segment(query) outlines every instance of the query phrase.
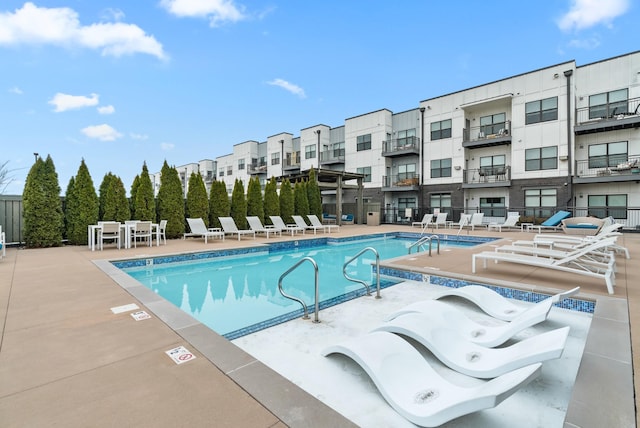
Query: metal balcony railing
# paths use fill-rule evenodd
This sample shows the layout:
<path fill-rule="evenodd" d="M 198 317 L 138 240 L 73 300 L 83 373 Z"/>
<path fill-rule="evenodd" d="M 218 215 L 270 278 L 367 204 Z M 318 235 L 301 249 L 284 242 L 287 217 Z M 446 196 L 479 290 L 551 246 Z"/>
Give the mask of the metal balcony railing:
<path fill-rule="evenodd" d="M 391 176 L 383 176 L 383 187 L 405 187 L 418 186 L 420 183 L 420 179 L 418 174 L 399 174 Z"/>
<path fill-rule="evenodd" d="M 419 152 L 420 146 L 419 148 L 420 140 L 416 137 L 409 137 L 405 138 L 387 140 L 382 142 L 382 154 L 388 154 L 396 152 Z"/>
<path fill-rule="evenodd" d="M 509 138 L 511 130 L 511 121 L 508 120 L 504 122 L 489 125 L 477 126 L 463 129 L 463 141 L 477 141 L 490 140 L 502 138 Z"/>
<path fill-rule="evenodd" d="M 332 149 L 330 150 L 326 150 L 321 152 L 321 163 L 344 163 L 345 159 L 345 149 Z"/>
<path fill-rule="evenodd" d="M 267 173 L 267 164 L 265 163 L 262 163 L 258 164 L 253 164 L 248 167 L 248 172 L 251 174 Z"/>
<path fill-rule="evenodd" d="M 607 120 L 615 120 L 622 119 L 629 116 L 636 116 L 640 115 L 640 98 L 634 98 L 612 103 L 594 106 L 580 108 L 576 110 L 576 121 L 577 125 L 585 123 Z"/>
<path fill-rule="evenodd" d="M 618 175 L 636 175 L 640 174 L 640 155 L 632 155 L 624 156 L 612 156 L 578 160 L 576 162 L 576 175 L 581 178 Z"/>
<path fill-rule="evenodd" d="M 483 167 L 475 169 L 468 169 L 463 172 L 463 183 L 467 184 L 486 183 L 496 183 L 507 182 L 511 180 L 511 170 L 510 166 L 494 166 L 492 167 Z"/>

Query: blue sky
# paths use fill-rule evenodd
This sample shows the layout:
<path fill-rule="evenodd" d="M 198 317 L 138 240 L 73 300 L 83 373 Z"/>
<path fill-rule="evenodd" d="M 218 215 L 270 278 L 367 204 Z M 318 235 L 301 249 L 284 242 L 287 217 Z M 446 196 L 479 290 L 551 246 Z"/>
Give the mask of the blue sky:
<path fill-rule="evenodd" d="M 385 108 L 397 113 L 414 108 L 423 100 L 570 60 L 582 65 L 638 50 L 639 6 L 631 0 L 465 1 L 326 1 L 314 2 L 283 0 L 47 0 L 31 2 L 4 0 L 0 3 L 0 159 L 11 179 L 0 194 L 21 194 L 35 152 L 53 159 L 63 193 L 84 158 L 97 189 L 108 171 L 121 177 L 128 192 L 144 161 L 151 172 L 158 172 L 165 160 L 175 166 L 232 153 L 233 145 L 249 140 L 265 141 L 267 137 L 285 131 L 297 136 L 300 129 L 320 124 L 342 126 L 346 118 Z"/>

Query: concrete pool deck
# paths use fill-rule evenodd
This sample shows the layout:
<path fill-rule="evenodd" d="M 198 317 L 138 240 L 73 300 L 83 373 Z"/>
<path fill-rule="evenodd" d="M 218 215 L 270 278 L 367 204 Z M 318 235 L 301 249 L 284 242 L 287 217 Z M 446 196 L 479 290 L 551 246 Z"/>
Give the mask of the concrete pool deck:
<path fill-rule="evenodd" d="M 166 246 L 120 250 L 113 248 L 92 252 L 83 246 L 28 250 L 9 248 L 5 259 L 0 261 L 0 311 L 3 320 L 0 353 L 0 419 L 6 427 L 39 426 L 227 426 L 231 427 L 338 426 L 356 426 L 347 419 L 229 342 L 184 315 L 178 313 L 149 290 L 128 281 L 125 275 L 108 275 L 98 266 L 106 264 L 104 260 L 217 249 L 269 242 L 265 238 L 208 242 L 206 246 L 202 240 L 169 240 Z M 619 259 L 615 296 L 609 296 L 602 281 L 571 274 L 512 266 L 505 263 L 471 274 L 471 249 L 458 249 L 433 257 L 422 254 L 402 263 L 416 269 L 504 283 L 555 290 L 582 286 L 580 297 L 598 300 L 596 310 L 608 310 L 606 315 L 590 332 L 581 369 L 590 373 L 590 377 L 579 377 L 575 387 L 580 391 L 568 408 L 566 426 L 634 426 L 637 415 L 627 415 L 630 402 L 634 406 L 632 366 L 639 362 L 637 354 L 631 362 L 623 355 L 606 355 L 608 351 L 622 347 L 630 350 L 639 344 L 640 269 L 635 261 L 640 250 L 640 234 L 624 234 L 619 242 L 630 249 L 632 260 Z M 330 236 L 347 236 L 386 231 L 419 230 L 404 226 L 373 226 L 344 226 Z M 113 314 L 109 308 L 134 303 L 152 315 L 151 319 L 136 322 L 128 313 Z M 182 345 L 195 353 L 196 359 L 177 366 L 164 352 Z M 532 234 L 516 232 L 489 233 L 478 229 L 471 235 L 498 236 L 504 239 L 531 239 Z M 603 390 L 601 377 L 608 379 L 623 376 L 615 391 Z M 597 407 L 587 405 L 589 394 L 599 396 Z"/>

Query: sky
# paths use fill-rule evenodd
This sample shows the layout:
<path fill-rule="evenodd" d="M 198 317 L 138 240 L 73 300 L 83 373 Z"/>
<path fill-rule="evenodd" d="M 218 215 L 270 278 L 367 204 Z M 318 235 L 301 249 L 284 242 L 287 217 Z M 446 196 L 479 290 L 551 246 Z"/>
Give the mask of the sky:
<path fill-rule="evenodd" d="M 297 137 L 301 129 L 321 124 L 333 127 L 343 126 L 345 119 L 385 108 L 397 113 L 419 107 L 421 101 L 574 59 L 578 66 L 637 51 L 640 12 L 637 0 L 459 1 L 412 1 L 186 0 L 36 0 L 32 2 L 4 0 L 0 3 L 0 164 L 8 176 L 0 187 L 0 194 L 20 196 L 36 153 L 43 157 L 52 156 L 63 195 L 84 159 L 97 190 L 107 172 L 121 177 L 127 192 L 145 162 L 150 173 L 159 172 L 165 160 L 173 167 L 232 153 L 234 145 L 251 140 L 262 142 L 272 135 L 287 131 Z"/>

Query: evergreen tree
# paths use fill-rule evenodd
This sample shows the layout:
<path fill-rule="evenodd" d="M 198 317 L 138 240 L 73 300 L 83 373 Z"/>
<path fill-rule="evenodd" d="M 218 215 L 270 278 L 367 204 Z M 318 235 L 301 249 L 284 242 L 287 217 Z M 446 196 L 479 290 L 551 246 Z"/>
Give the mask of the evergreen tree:
<path fill-rule="evenodd" d="M 286 178 L 281 182 L 280 193 L 280 214 L 285 223 L 288 224 L 293 223 L 292 215 L 295 214 L 294 209 L 294 199 L 293 190 L 290 182 L 288 178 Z"/>
<path fill-rule="evenodd" d="M 186 201 L 186 216 L 189 218 L 202 218 L 207 226 L 209 222 L 209 203 L 203 178 L 199 172 L 197 174 L 192 172 L 192 173 L 189 179 L 188 189 Z"/>
<path fill-rule="evenodd" d="M 181 237 L 185 231 L 185 203 L 182 191 L 182 185 L 177 168 L 169 166 L 165 159 L 161 172 L 160 185 L 158 193 L 158 221 L 163 220 L 167 220 L 167 224 L 165 232 L 166 237 L 170 239 Z"/>
<path fill-rule="evenodd" d="M 309 173 L 309 180 L 307 184 L 307 191 L 309 210 L 309 214 L 315 214 L 321 220 L 323 211 L 322 206 L 322 198 L 320 189 L 317 178 L 316 173 L 313 167 L 312 167 Z"/>
<path fill-rule="evenodd" d="M 137 195 L 137 192 L 140 185 L 140 179 L 139 175 L 136 175 L 131 186 L 129 203 L 130 207 L 131 219 L 136 219 L 135 208 L 135 203 Z"/>
<path fill-rule="evenodd" d="M 243 182 L 236 178 L 232 193 L 230 215 L 234 220 L 238 229 L 247 229 L 247 222 L 246 218 L 247 212 L 247 203 L 245 195 L 244 186 Z"/>
<path fill-rule="evenodd" d="M 225 183 L 222 181 L 213 181 L 210 193 L 209 209 L 210 213 L 210 226 L 212 227 L 221 228 L 219 217 L 228 217 L 230 214 L 230 203 Z"/>
<path fill-rule="evenodd" d="M 100 187 L 102 194 L 100 196 L 103 201 L 103 221 L 116 221 L 122 223 L 131 219 L 131 214 L 129 201 L 127 200 L 126 193 L 122 180 L 110 172 L 104 176 L 105 177 Z"/>
<path fill-rule="evenodd" d="M 34 248 L 60 246 L 62 241 L 64 222 L 58 177 L 50 154 L 45 161 L 38 157 L 28 174 L 23 193 L 23 203 L 24 235 L 26 246 Z"/>
<path fill-rule="evenodd" d="M 83 158 L 75 178 L 67 190 L 66 207 L 67 239 L 70 244 L 81 245 L 87 243 L 87 230 L 88 226 L 97 222 L 99 218 L 99 201 L 91 176 Z"/>
<path fill-rule="evenodd" d="M 294 186 L 294 210 L 296 214 L 304 217 L 309 214 L 309 206 L 308 202 L 307 195 L 306 183 L 298 181 Z"/>
<path fill-rule="evenodd" d="M 135 220 L 144 221 L 156 221 L 156 216 L 155 201 L 153 187 L 147 168 L 146 162 L 144 162 L 141 174 L 138 177 L 138 186 L 136 192 L 134 203 L 134 209 L 133 211 Z"/>
<path fill-rule="evenodd" d="M 263 202 L 262 197 L 262 191 L 260 183 L 258 176 L 253 176 L 249 181 L 247 191 L 247 216 L 257 216 L 263 224 L 264 222 L 264 215 L 265 215 Z"/>
<path fill-rule="evenodd" d="M 76 211 L 75 207 L 77 207 L 78 203 L 74 192 L 75 182 L 75 177 L 72 176 L 70 179 L 66 190 L 64 204 L 64 231 L 63 238 L 65 238 L 71 243 L 68 237 L 74 233 L 73 230 L 74 224 L 71 218 L 72 214 Z"/>
<path fill-rule="evenodd" d="M 99 192 L 98 196 L 99 202 L 99 220 L 105 220 L 104 215 L 106 201 L 105 200 L 110 183 L 110 180 L 114 177 L 112 173 L 108 172 L 103 178 L 99 188 Z"/>
<path fill-rule="evenodd" d="M 279 216 L 280 214 L 280 204 L 278 195 L 277 190 L 277 182 L 273 175 L 265 187 L 264 198 L 264 210 L 265 224 L 271 225 L 272 223 L 269 217 L 270 215 Z"/>

